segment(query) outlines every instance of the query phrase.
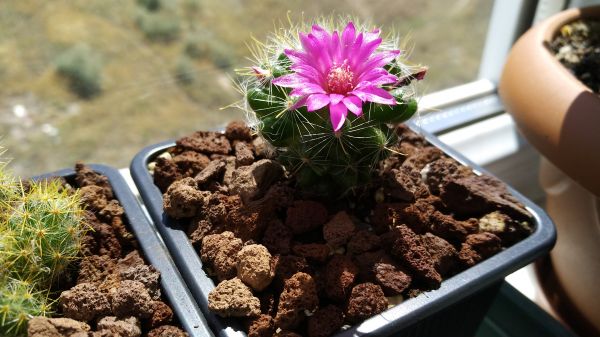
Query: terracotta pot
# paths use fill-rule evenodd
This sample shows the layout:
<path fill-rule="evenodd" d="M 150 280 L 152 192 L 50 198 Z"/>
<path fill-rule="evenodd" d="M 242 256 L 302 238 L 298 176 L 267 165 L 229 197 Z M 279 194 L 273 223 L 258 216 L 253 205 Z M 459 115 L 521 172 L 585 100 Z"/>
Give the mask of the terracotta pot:
<path fill-rule="evenodd" d="M 534 146 L 558 168 L 596 196 L 600 196 L 600 179 L 598 175 L 600 171 L 600 97 L 583 84 L 562 65 L 558 62 L 545 45 L 552 39 L 563 25 L 580 18 L 600 18 L 600 5 L 581 9 L 573 9 L 562 12 L 536 25 L 520 38 L 514 46 L 508 57 L 500 82 L 499 92 L 507 109 L 512 115 L 519 129 L 530 143 Z"/>
<path fill-rule="evenodd" d="M 558 233 L 557 243 L 542 271 L 543 287 L 555 309 L 568 324 L 582 336 L 600 336 L 600 288 L 596 286 L 600 274 L 600 183 L 600 96 L 595 94 L 558 62 L 546 46 L 563 25 L 581 18 L 600 18 L 600 6 L 580 9 L 573 9 L 562 12 L 536 25 L 518 40 L 510 53 L 501 78 L 499 91 L 507 110 L 511 114 L 523 135 L 548 161 L 543 160 L 541 168 L 541 182 L 546 192 L 547 209 L 556 224 Z"/>

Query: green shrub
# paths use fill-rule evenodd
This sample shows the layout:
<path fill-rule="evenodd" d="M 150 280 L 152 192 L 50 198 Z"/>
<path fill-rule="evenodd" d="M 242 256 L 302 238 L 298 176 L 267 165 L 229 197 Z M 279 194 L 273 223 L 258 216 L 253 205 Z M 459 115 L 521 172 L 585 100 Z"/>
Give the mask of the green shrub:
<path fill-rule="evenodd" d="M 178 59 L 176 64 L 174 72 L 174 76 L 179 83 L 184 85 L 188 85 L 193 83 L 195 79 L 196 73 L 195 75 L 196 70 L 192 62 L 188 57 L 183 56 Z"/>
<path fill-rule="evenodd" d="M 197 32 L 187 37 L 184 49 L 185 54 L 192 58 L 196 58 L 198 59 L 202 58 L 210 60 L 217 68 L 227 68 L 231 66 L 232 62 L 232 51 L 216 37 L 211 32 Z"/>
<path fill-rule="evenodd" d="M 137 19 L 137 25 L 148 39 L 154 41 L 169 42 L 178 38 L 181 30 L 179 19 L 175 14 L 164 12 L 157 12 L 139 11 Z"/>
<path fill-rule="evenodd" d="M 161 7 L 161 0 L 137 0 L 137 4 L 140 6 L 141 6 L 150 11 L 156 11 L 160 9 Z"/>
<path fill-rule="evenodd" d="M 71 90 L 81 98 L 89 99 L 97 95 L 101 92 L 101 73 L 102 65 L 100 56 L 96 53 L 88 46 L 84 44 L 79 44 L 70 48 L 57 57 L 56 66 L 58 73 L 66 77 L 69 81 Z"/>

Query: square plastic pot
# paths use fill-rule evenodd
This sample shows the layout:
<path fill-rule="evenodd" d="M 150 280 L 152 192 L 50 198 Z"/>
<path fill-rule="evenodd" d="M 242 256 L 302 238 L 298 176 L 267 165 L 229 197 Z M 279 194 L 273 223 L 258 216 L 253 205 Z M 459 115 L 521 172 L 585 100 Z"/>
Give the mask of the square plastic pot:
<path fill-rule="evenodd" d="M 187 332 L 190 337 L 206 337 L 213 336 L 208 325 L 176 267 L 165 245 L 145 215 L 140 205 L 124 179 L 116 169 L 104 165 L 92 164 L 88 166 L 96 172 L 107 177 L 112 188 L 116 198 L 124 209 L 124 215 L 135 238 L 139 244 L 140 249 L 147 262 L 160 271 L 161 292 L 172 309 L 183 330 Z M 65 169 L 35 177 L 36 180 L 52 177 L 62 177 L 70 183 L 74 182 L 75 174 L 74 169 Z"/>
<path fill-rule="evenodd" d="M 522 203 L 533 216 L 534 232 L 527 238 L 470 268 L 443 281 L 439 289 L 426 292 L 416 297 L 405 301 L 365 321 L 335 335 L 336 336 L 420 336 L 473 336 L 497 292 L 504 277 L 547 253 L 555 245 L 556 233 L 553 223 L 544 211 L 509 186 L 509 191 Z M 198 303 L 215 334 L 222 337 L 245 336 L 235 320 L 222 318 L 208 310 L 208 294 L 215 287 L 214 283 L 202 269 L 202 263 L 197 253 L 190 243 L 183 227 L 175 220 L 168 217 L 164 212 L 162 195 L 147 169 L 149 163 L 166 150 L 176 145 L 174 141 L 167 141 L 147 147 L 137 154 L 131 164 L 131 174 L 151 217 L 162 236 L 189 288 Z M 439 148 L 449 156 L 470 167 L 476 172 L 488 173 L 442 143 L 436 137 L 418 130 L 431 144 Z"/>

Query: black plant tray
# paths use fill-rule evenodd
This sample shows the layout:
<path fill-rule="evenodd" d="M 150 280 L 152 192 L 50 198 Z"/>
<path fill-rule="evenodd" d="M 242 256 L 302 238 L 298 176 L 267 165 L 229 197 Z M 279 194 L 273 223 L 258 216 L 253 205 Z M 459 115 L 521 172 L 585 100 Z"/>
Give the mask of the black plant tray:
<path fill-rule="evenodd" d="M 104 165 L 92 164 L 88 166 L 96 172 L 107 177 L 115 195 L 124 209 L 129 224 L 129 228 L 133 233 L 147 262 L 160 271 L 161 290 L 173 310 L 176 317 L 184 330 L 192 337 L 206 337 L 213 336 L 205 319 L 198 308 L 168 252 L 166 247 L 153 226 L 149 222 L 139 204 L 124 179 L 116 169 Z M 69 181 L 74 179 L 75 173 L 73 169 L 64 169 L 59 171 L 49 173 L 35 177 L 34 180 L 60 176 Z"/>
<path fill-rule="evenodd" d="M 444 281 L 439 289 L 423 293 L 363 322 L 337 334 L 336 336 L 385 336 L 393 334 L 397 336 L 473 336 L 486 313 L 505 276 L 523 267 L 549 251 L 554 245 L 556 238 L 556 230 L 551 220 L 543 210 L 509 186 L 509 191 L 522 203 L 533 216 L 535 230 L 530 236 L 507 249 Z M 234 320 L 221 318 L 208 310 L 208 294 L 216 286 L 202 269 L 201 260 L 189 241 L 184 228 L 175 220 L 171 219 L 163 212 L 161 191 L 154 185 L 152 176 L 148 172 L 147 165 L 159 155 L 176 144 L 173 140 L 146 147 L 136 155 L 130 166 L 131 174 L 151 217 L 166 243 L 178 267 L 194 297 L 197 301 L 215 334 L 225 337 L 246 336 Z M 439 148 L 450 156 L 479 173 L 489 173 L 439 141 L 436 137 L 421 130 L 418 130 L 431 144 Z M 417 130 L 415 126 L 411 125 L 412 130 Z"/>

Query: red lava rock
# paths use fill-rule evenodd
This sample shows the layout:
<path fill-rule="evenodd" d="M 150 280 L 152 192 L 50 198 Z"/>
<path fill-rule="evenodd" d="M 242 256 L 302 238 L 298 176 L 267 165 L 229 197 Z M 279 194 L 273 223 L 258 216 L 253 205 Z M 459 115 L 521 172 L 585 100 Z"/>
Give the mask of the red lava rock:
<path fill-rule="evenodd" d="M 311 275 L 300 272 L 295 274 L 290 278 L 285 281 L 284 289 L 280 296 L 277 314 L 275 317 L 275 325 L 280 328 L 285 329 L 291 329 L 297 327 L 305 316 L 304 311 L 307 310 L 311 311 L 315 309 L 319 302 L 315 282 Z"/>
<path fill-rule="evenodd" d="M 353 235 L 347 245 L 347 249 L 348 253 L 355 255 L 361 254 L 365 252 L 376 250 L 381 248 L 381 240 L 379 236 L 367 230 L 360 230 Z"/>
<path fill-rule="evenodd" d="M 447 157 L 442 157 L 433 161 L 424 167 L 422 173 L 424 177 L 424 181 L 428 187 L 430 192 L 435 195 L 439 195 L 441 186 L 447 181 L 475 175 L 469 167 L 462 165 L 455 160 Z"/>
<path fill-rule="evenodd" d="M 295 255 L 303 257 L 310 261 L 318 263 L 324 263 L 327 259 L 330 253 L 330 249 L 328 245 L 315 243 L 309 243 L 305 244 L 297 244 L 293 246 L 292 250 Z"/>
<path fill-rule="evenodd" d="M 334 215 L 328 222 L 324 224 L 323 229 L 323 237 L 331 247 L 337 248 L 345 244 L 350 238 L 354 232 L 356 228 L 352 220 L 345 211 L 341 211 Z"/>
<path fill-rule="evenodd" d="M 189 238 L 192 245 L 198 249 L 201 248 L 202 241 L 205 236 L 210 234 L 214 234 L 214 228 L 211 222 L 207 220 L 206 221 L 203 216 L 201 217 L 197 217 L 192 219 L 187 231 L 188 238 Z"/>
<path fill-rule="evenodd" d="M 229 188 L 231 192 L 240 196 L 245 204 L 249 204 L 250 202 L 259 198 L 268 190 L 271 185 L 283 176 L 284 170 L 282 166 L 278 162 L 268 159 L 261 159 L 248 166 L 242 166 L 237 168 L 232 174 L 231 182 Z"/>
<path fill-rule="evenodd" d="M 392 247 L 391 253 L 410 268 L 414 272 L 414 276 L 420 279 L 433 289 L 437 289 L 441 284 L 442 278 L 435 268 L 434 263 L 429 252 L 427 250 L 420 237 L 405 225 L 395 227 L 393 231 L 396 235 L 396 239 Z"/>
<path fill-rule="evenodd" d="M 236 167 L 250 165 L 254 162 L 254 156 L 253 152 L 251 148 L 247 143 L 241 142 L 237 142 L 234 147 L 235 151 L 236 163 Z"/>
<path fill-rule="evenodd" d="M 276 153 L 275 149 L 262 138 L 258 137 L 254 139 L 253 138 L 252 143 L 256 156 L 260 158 L 271 159 L 275 157 Z"/>
<path fill-rule="evenodd" d="M 170 185 L 175 181 L 180 179 L 183 177 L 178 168 L 176 164 L 170 159 L 162 157 L 158 157 L 155 161 L 155 166 L 153 172 L 153 178 L 154 182 L 161 191 L 165 192 Z"/>
<path fill-rule="evenodd" d="M 184 177 L 193 177 L 201 171 L 210 163 L 210 159 L 206 155 L 193 151 L 184 151 L 174 156 L 172 159 L 173 162 L 177 167 L 183 178 Z"/>
<path fill-rule="evenodd" d="M 278 332 L 273 335 L 273 337 L 303 337 L 299 334 L 294 332 L 283 330 L 279 332 Z"/>
<path fill-rule="evenodd" d="M 263 234 L 267 226 L 273 220 L 273 215 L 270 209 L 263 207 L 256 207 L 253 205 L 250 207 L 244 205 L 236 195 L 236 198 L 232 198 L 231 201 L 237 201 L 235 202 L 231 202 L 227 207 L 226 223 L 230 225 L 228 229 L 235 233 L 235 235 L 244 241 L 252 240 L 257 241 Z"/>
<path fill-rule="evenodd" d="M 273 268 L 275 271 L 275 277 L 281 285 L 289 278 L 295 274 L 299 272 L 303 272 L 307 273 L 310 269 L 307 261 L 305 258 L 291 255 L 275 255 L 272 260 Z"/>
<path fill-rule="evenodd" d="M 478 223 L 476 219 L 465 221 L 459 221 L 455 219 L 450 215 L 446 215 L 438 211 L 433 211 L 430 216 L 431 226 L 431 232 L 436 235 L 453 242 L 460 242 L 464 241 L 467 235 L 478 231 Z"/>
<path fill-rule="evenodd" d="M 384 294 L 384 293 L 380 286 L 370 283 L 361 283 L 352 288 L 346 312 L 346 317 L 348 321 L 355 323 L 360 322 L 372 316 L 380 313 L 387 309 L 388 305 L 388 301 Z"/>
<path fill-rule="evenodd" d="M 385 177 L 385 181 L 388 187 L 385 193 L 394 199 L 411 202 L 418 198 L 425 196 L 427 193 L 427 188 L 422 182 L 420 172 L 412 169 L 406 166 L 402 166 L 398 169 L 393 169 L 388 172 Z"/>
<path fill-rule="evenodd" d="M 263 235 L 262 242 L 263 245 L 268 248 L 268 250 L 274 254 L 280 254 L 285 255 L 290 253 L 291 248 L 291 243 L 293 236 L 292 231 L 279 220 L 274 218 L 267 226 Z"/>
<path fill-rule="evenodd" d="M 128 230 L 126 225 L 123 220 L 123 218 L 119 216 L 120 217 L 113 217 L 111 221 L 110 220 L 110 225 L 114 232 L 122 247 L 126 247 L 127 249 L 132 248 L 137 248 L 137 242 L 133 234 Z"/>
<path fill-rule="evenodd" d="M 84 211 L 84 223 L 92 229 L 86 235 L 93 238 L 91 244 L 93 245 L 93 249 L 91 249 L 90 253 L 100 255 L 106 255 L 112 258 L 117 258 L 121 256 L 122 250 L 121 244 L 115 234 L 113 229 L 110 225 L 100 222 L 92 212 L 88 211 Z"/>
<path fill-rule="evenodd" d="M 203 132 L 199 131 L 187 136 L 183 137 L 176 141 L 178 147 L 186 150 L 190 150 L 206 154 L 218 154 L 227 155 L 231 150 L 231 145 L 228 139 L 222 134 L 215 132 Z"/>
<path fill-rule="evenodd" d="M 429 163 L 439 159 L 444 156 L 443 152 L 439 149 L 435 147 L 430 146 L 426 146 L 421 149 L 417 152 L 409 156 L 402 164 L 402 166 L 407 167 L 414 171 L 419 172 Z"/>
<path fill-rule="evenodd" d="M 236 268 L 237 258 L 237 253 L 242 249 L 243 243 L 240 239 L 236 238 L 232 232 L 227 231 L 222 233 L 209 235 L 205 236 L 202 243 L 201 254 L 201 261 L 210 268 L 214 269 L 213 271 L 219 280 L 224 280 L 232 278 L 237 274 Z"/>
<path fill-rule="evenodd" d="M 138 281 L 142 283 L 145 287 L 148 292 L 151 296 L 153 300 L 158 300 L 161 294 L 159 281 L 160 277 L 160 273 L 155 267 L 142 264 L 131 266 L 127 266 L 119 265 L 119 276 L 121 280 L 129 280 Z"/>
<path fill-rule="evenodd" d="M 172 218 L 179 219 L 192 217 L 199 213 L 204 204 L 209 192 L 205 192 L 197 190 L 197 184 L 193 178 L 188 177 L 174 182 L 163 196 L 163 207 L 166 213 Z"/>
<path fill-rule="evenodd" d="M 287 210 L 286 224 L 292 231 L 295 235 L 305 233 L 315 229 L 324 224 L 327 220 L 328 213 L 326 208 L 321 203 L 307 200 L 303 200 L 299 201 L 295 201 Z"/>
<path fill-rule="evenodd" d="M 406 272 L 394 264 L 382 263 L 376 263 L 373 268 L 376 281 L 380 285 L 386 296 L 394 296 L 400 294 L 409 287 L 412 281 L 412 277 Z"/>
<path fill-rule="evenodd" d="M 150 326 L 153 328 L 171 323 L 173 316 L 173 311 L 168 305 L 161 301 L 153 301 L 152 304 L 152 315 L 150 319 Z"/>
<path fill-rule="evenodd" d="M 265 246 L 256 244 L 252 244 L 243 247 L 237 254 L 237 277 L 256 291 L 261 291 L 267 287 L 271 282 L 274 276 L 274 270 L 271 269 L 271 255 Z"/>
<path fill-rule="evenodd" d="M 459 214 L 466 215 L 480 216 L 497 210 L 509 215 L 519 220 L 526 221 L 530 220 L 530 215 L 518 201 L 508 191 L 506 185 L 496 178 L 486 175 L 472 176 L 449 181 L 442 185 L 440 197 L 445 204 L 454 211 Z"/>
<path fill-rule="evenodd" d="M 53 337 L 72 336 L 87 337 L 91 327 L 88 324 L 67 318 L 46 318 L 48 317 L 37 316 L 30 319 L 28 323 L 27 334 L 28 337 Z"/>
<path fill-rule="evenodd" d="M 370 218 L 370 221 L 374 231 L 377 234 L 382 234 L 389 231 L 392 227 L 398 225 L 395 218 L 397 211 L 405 208 L 409 205 L 406 203 L 380 203 L 375 205 L 373 212 Z"/>
<path fill-rule="evenodd" d="M 107 276 L 115 272 L 116 268 L 116 264 L 115 260 L 106 255 L 92 255 L 83 257 L 80 263 L 77 283 L 100 283 L 104 281 Z"/>
<path fill-rule="evenodd" d="M 94 185 L 89 185 L 80 188 L 79 192 L 81 196 L 82 203 L 84 203 L 87 207 L 89 209 L 95 212 L 98 212 L 105 208 L 108 204 L 108 200 L 106 196 L 102 187 Z"/>
<path fill-rule="evenodd" d="M 62 312 L 65 317 L 80 321 L 89 322 L 98 317 L 101 317 L 111 313 L 111 306 L 109 296 L 105 293 L 98 291 L 97 285 L 90 283 L 81 283 L 68 290 L 62 292 L 59 298 L 59 304 Z"/>
<path fill-rule="evenodd" d="M 164 325 L 149 331 L 147 337 L 189 337 L 189 335 L 185 332 L 178 328 L 174 326 L 168 325 Z"/>
<path fill-rule="evenodd" d="M 359 270 L 359 275 L 360 279 L 365 281 L 376 282 L 374 270 L 374 266 L 378 263 L 394 264 L 395 263 L 391 257 L 386 252 L 382 250 L 371 252 L 366 252 L 362 254 L 354 256 L 354 261 Z"/>
<path fill-rule="evenodd" d="M 338 307 L 334 305 L 329 305 L 318 309 L 313 315 L 308 318 L 308 327 L 307 329 L 309 337 L 327 337 L 332 335 L 336 332 L 340 330 L 343 325 L 344 318 L 343 311 Z"/>
<path fill-rule="evenodd" d="M 352 261 L 349 257 L 341 255 L 334 255 L 327 264 L 325 268 L 325 289 L 327 297 L 334 301 L 343 302 L 347 297 L 351 288 L 355 281 L 359 271 L 357 266 Z"/>
<path fill-rule="evenodd" d="M 458 259 L 458 252 L 454 246 L 442 238 L 427 232 L 426 234 L 421 237 L 423 242 L 433 261 L 436 269 L 442 276 L 446 276 L 455 269 Z"/>
<path fill-rule="evenodd" d="M 102 188 L 103 193 L 107 199 L 113 199 L 113 193 L 108 178 L 96 172 L 81 162 L 77 162 L 75 166 L 75 180 L 77 184 L 80 188 L 87 186 L 97 186 Z"/>
<path fill-rule="evenodd" d="M 252 320 L 248 329 L 248 337 L 271 337 L 275 332 L 275 327 L 274 322 L 272 317 L 268 315 L 261 314 L 258 318 Z"/>
<path fill-rule="evenodd" d="M 198 187 L 199 186 L 205 187 L 212 182 L 217 182 L 221 180 L 225 171 L 226 166 L 226 162 L 222 160 L 213 160 L 194 177 L 194 179 Z"/>
<path fill-rule="evenodd" d="M 143 283 L 137 281 L 127 280 L 123 280 L 111 295 L 111 302 L 112 312 L 118 317 L 123 317 L 134 316 L 144 318 L 152 317 L 152 299 Z"/>
<path fill-rule="evenodd" d="M 130 317 L 120 320 L 113 316 L 108 316 L 99 320 L 97 324 L 97 328 L 98 332 L 94 333 L 101 336 L 138 337 L 142 336 L 141 335 L 141 331 L 139 319 L 135 317 Z"/>
<path fill-rule="evenodd" d="M 221 281 L 209 294 L 208 299 L 208 308 L 222 317 L 254 317 L 260 315 L 260 301 L 252 294 L 251 289 L 247 286 L 238 278 L 232 278 L 234 279 Z"/>
<path fill-rule="evenodd" d="M 497 236 L 491 233 L 485 232 L 484 233 L 472 234 L 468 236 L 466 240 L 462 245 L 458 256 L 462 263 L 470 267 L 502 250 L 501 241 Z"/>
<path fill-rule="evenodd" d="M 99 218 L 105 221 L 110 222 L 113 218 L 120 217 L 124 214 L 124 210 L 121 206 L 119 202 L 117 200 L 113 199 L 114 200 L 110 200 L 104 208 L 100 210 L 98 214 Z"/>
<path fill-rule="evenodd" d="M 256 296 L 259 298 L 261 307 L 261 313 L 266 315 L 275 316 L 277 308 L 277 299 L 278 299 L 273 291 L 268 289 L 260 293 Z"/>
<path fill-rule="evenodd" d="M 226 127 L 225 132 L 225 136 L 231 141 L 237 140 L 251 142 L 252 140 L 252 131 L 244 122 L 240 121 L 231 121 Z"/>

